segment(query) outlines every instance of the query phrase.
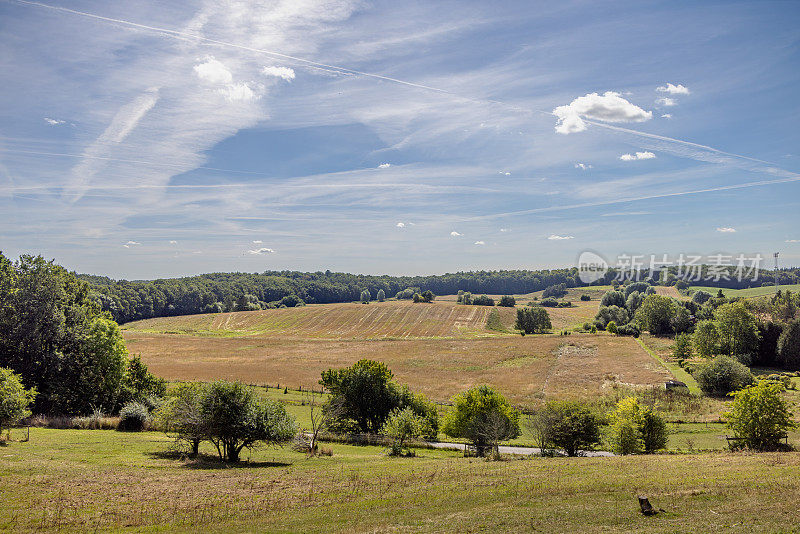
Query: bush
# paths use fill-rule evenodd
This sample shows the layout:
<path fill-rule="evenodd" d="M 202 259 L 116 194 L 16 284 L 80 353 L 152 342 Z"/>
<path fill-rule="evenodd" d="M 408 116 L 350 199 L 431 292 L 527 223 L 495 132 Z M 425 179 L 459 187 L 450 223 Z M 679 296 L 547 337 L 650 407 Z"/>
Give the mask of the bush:
<path fill-rule="evenodd" d="M 621 336 L 631 336 L 635 338 L 639 338 L 640 332 L 637 326 L 631 323 L 617 327 L 617 334 Z"/>
<path fill-rule="evenodd" d="M 591 301 L 591 296 L 587 294 L 583 294 L 580 296 L 580 300 L 583 301 Z"/>
<path fill-rule="evenodd" d="M 493 449 L 495 456 L 499 455 L 498 445 L 500 441 L 516 438 L 520 435 L 519 418 L 519 412 L 513 408 L 501 394 L 489 386 L 484 385 L 474 387 L 452 398 L 453 406 L 445 416 L 442 431 L 451 437 L 467 439 L 473 443 L 479 456 L 483 456 L 489 447 Z"/>
<path fill-rule="evenodd" d="M 19 375 L 15 373 L 10 369 L 0 368 L 0 435 L 4 428 L 7 429 L 15 425 L 22 419 L 31 415 L 29 405 L 33 403 L 37 393 L 35 388 L 25 389 Z"/>
<path fill-rule="evenodd" d="M 540 306 L 547 307 L 557 307 L 559 306 L 559 302 L 555 298 L 549 297 L 547 298 L 543 298 L 540 302 Z"/>
<path fill-rule="evenodd" d="M 390 455 L 395 456 L 404 455 L 408 456 L 410 451 L 407 447 L 408 440 L 419 438 L 425 435 L 429 435 L 431 430 L 426 419 L 418 415 L 410 408 L 407 407 L 402 409 L 396 409 L 390 413 L 381 430 L 381 434 L 385 435 L 393 440 L 390 450 Z"/>
<path fill-rule="evenodd" d="M 600 420 L 585 404 L 573 401 L 550 401 L 530 419 L 529 425 L 541 449 L 546 450 L 554 447 L 563 449 L 568 456 L 575 456 L 581 450 L 589 450 L 600 442 Z"/>
<path fill-rule="evenodd" d="M 147 424 L 149 415 L 147 407 L 137 401 L 132 401 L 125 404 L 120 411 L 119 418 L 118 430 L 123 431 L 138 432 L 144 430 Z"/>
<path fill-rule="evenodd" d="M 629 317 L 625 308 L 614 305 L 609 306 L 601 306 L 595 317 L 595 323 L 604 330 L 610 322 L 614 322 L 617 325 L 623 325 L 629 323 Z"/>
<path fill-rule="evenodd" d="M 618 333 L 618 329 L 616 324 L 612 319 L 606 326 L 606 331 L 613 335 L 614 335 Z"/>
<path fill-rule="evenodd" d="M 734 400 L 731 412 L 723 414 L 727 419 L 726 425 L 734 432 L 735 436 L 742 439 L 745 446 L 752 449 L 761 451 L 778 449 L 782 438 L 791 429 L 797 426 L 793 421 L 793 415 L 786 400 L 782 397 L 783 387 L 779 382 L 763 381 L 753 386 L 746 387 L 732 394 Z"/>
<path fill-rule="evenodd" d="M 707 365 L 698 370 L 694 376 L 703 392 L 707 395 L 714 396 L 724 396 L 732 392 L 754 383 L 755 379 L 749 368 L 732 358 L 725 356 L 718 356 Z"/>
<path fill-rule="evenodd" d="M 513 296 L 505 295 L 499 300 L 498 306 L 505 307 L 514 307 L 516 304 L 515 298 Z"/>
<path fill-rule="evenodd" d="M 473 297 L 472 302 L 473 305 L 492 306 L 495 304 L 494 300 L 486 295 L 482 295 L 477 297 Z"/>
<path fill-rule="evenodd" d="M 668 428 L 662 416 L 649 407 L 641 406 L 635 397 L 629 397 L 619 401 L 614 411 L 610 416 L 611 426 L 609 437 L 614 451 L 619 454 L 652 453 L 665 447 L 668 440 Z"/>
<path fill-rule="evenodd" d="M 542 297 L 552 297 L 559 298 L 565 296 L 567 293 L 567 287 L 565 283 L 554 285 L 546 288 L 542 293 Z"/>

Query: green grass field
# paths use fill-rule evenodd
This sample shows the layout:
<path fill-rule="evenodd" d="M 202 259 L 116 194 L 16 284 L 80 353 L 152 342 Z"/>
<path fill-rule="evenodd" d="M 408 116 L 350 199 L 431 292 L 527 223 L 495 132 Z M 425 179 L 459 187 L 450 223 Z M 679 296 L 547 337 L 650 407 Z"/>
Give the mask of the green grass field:
<path fill-rule="evenodd" d="M 255 451 L 240 467 L 223 467 L 212 461 L 185 461 L 170 452 L 171 441 L 162 434 L 32 429 L 30 442 L 13 442 L 0 449 L 0 470 L 3 498 L 0 502 L 0 530 L 19 532 L 42 531 L 321 532 L 555 532 L 796 532 L 797 504 L 800 494 L 800 453 L 705 453 L 607 458 L 533 458 L 495 462 L 464 458 L 454 451 L 418 450 L 418 458 L 394 459 L 386 457 L 382 448 L 332 444 L 334 456 L 309 459 L 286 448 Z M 636 495 L 647 495 L 655 506 L 666 510 L 653 518 L 640 515 Z"/>
<path fill-rule="evenodd" d="M 749 298 L 767 295 L 771 295 L 775 293 L 779 290 L 784 291 L 789 290 L 793 292 L 800 292 L 800 284 L 786 285 L 758 287 L 743 289 L 731 289 L 703 286 L 690 286 L 690 290 L 702 290 L 716 296 L 719 290 L 722 289 L 723 293 L 726 297 L 734 297 Z"/>

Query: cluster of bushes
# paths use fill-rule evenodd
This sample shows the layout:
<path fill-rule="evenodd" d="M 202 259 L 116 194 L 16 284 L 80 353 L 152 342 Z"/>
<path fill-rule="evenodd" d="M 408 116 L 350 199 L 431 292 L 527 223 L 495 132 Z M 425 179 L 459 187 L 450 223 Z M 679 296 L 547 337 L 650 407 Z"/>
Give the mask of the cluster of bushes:
<path fill-rule="evenodd" d="M 305 301 L 296 295 L 292 294 L 284 296 L 280 299 L 268 302 L 260 301 L 256 295 L 250 294 L 242 294 L 236 300 L 229 296 L 225 301 L 218 301 L 207 304 L 201 309 L 202 313 L 215 313 L 245 311 L 253 311 L 271 309 L 280 309 L 284 308 L 305 306 Z"/>
<path fill-rule="evenodd" d="M 495 305 L 495 301 L 491 298 L 486 295 L 474 296 L 470 293 L 459 290 L 457 298 L 457 303 L 468 305 L 493 306 Z"/>
<path fill-rule="evenodd" d="M 546 307 L 567 308 L 572 307 L 572 303 L 569 301 L 560 301 L 552 297 L 544 297 L 539 303 L 540 306 Z"/>
<path fill-rule="evenodd" d="M 542 298 L 547 298 L 549 297 L 557 299 L 563 297 L 568 293 L 566 284 L 562 283 L 547 287 L 542 293 Z"/>

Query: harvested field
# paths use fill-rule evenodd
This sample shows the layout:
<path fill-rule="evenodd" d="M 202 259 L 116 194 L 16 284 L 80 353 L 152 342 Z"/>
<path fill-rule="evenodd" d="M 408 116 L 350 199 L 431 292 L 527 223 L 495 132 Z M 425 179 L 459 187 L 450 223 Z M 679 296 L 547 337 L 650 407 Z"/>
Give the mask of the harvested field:
<path fill-rule="evenodd" d="M 382 303 L 374 302 L 367 305 L 355 303 L 312 305 L 302 307 L 268 310 L 155 318 L 126 324 L 124 329 L 130 331 L 158 333 L 185 334 L 205 336 L 257 336 L 262 337 L 338 339 L 425 338 L 442 337 L 446 338 L 471 337 L 498 334 L 486 329 L 486 321 L 492 307 L 456 305 L 452 302 L 414 303 L 407 301 L 388 301 Z M 514 314 L 513 309 L 505 309 L 500 312 L 505 323 Z"/>
<path fill-rule="evenodd" d="M 677 299 L 682 299 L 684 298 L 674 286 L 654 286 L 657 295 L 661 295 L 668 296 Z"/>
<path fill-rule="evenodd" d="M 124 333 L 130 352 L 140 354 L 153 373 L 171 380 L 193 380 L 236 379 L 249 383 L 311 387 L 316 386 L 322 370 L 347 366 L 362 358 L 375 359 L 386 363 L 400 381 L 436 400 L 443 401 L 473 385 L 486 383 L 497 387 L 515 403 L 532 403 L 546 396 L 599 395 L 611 376 L 622 382 L 641 385 L 662 383 L 668 375 L 632 338 L 613 337 L 606 334 L 562 336 L 507 336 L 471 339 L 344 340 L 307 339 L 302 341 L 272 337 L 209 337 L 138 332 L 129 330 Z M 568 342 L 591 348 L 592 356 L 587 358 L 559 357 L 559 347 Z"/>

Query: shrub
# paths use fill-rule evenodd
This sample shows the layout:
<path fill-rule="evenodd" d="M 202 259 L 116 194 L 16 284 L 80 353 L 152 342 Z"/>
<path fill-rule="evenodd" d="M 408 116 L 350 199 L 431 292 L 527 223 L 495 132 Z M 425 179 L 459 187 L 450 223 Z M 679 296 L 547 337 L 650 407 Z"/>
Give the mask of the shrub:
<path fill-rule="evenodd" d="M 477 297 L 473 297 L 472 302 L 473 305 L 494 306 L 495 303 L 493 299 L 484 294 Z"/>
<path fill-rule="evenodd" d="M 616 321 L 611 320 L 606 326 L 606 331 L 613 335 L 617 334 L 618 332 L 617 326 L 615 322 Z"/>
<path fill-rule="evenodd" d="M 516 304 L 515 298 L 512 296 L 508 295 L 504 295 L 498 302 L 498 306 L 505 307 L 514 307 Z"/>
<path fill-rule="evenodd" d="M 410 408 L 407 407 L 402 409 L 396 409 L 390 413 L 381 430 L 381 434 L 385 435 L 393 440 L 390 452 L 392 456 L 406 455 L 410 452 L 407 447 L 408 440 L 419 438 L 431 432 L 427 421 L 422 417 L 418 415 Z"/>
<path fill-rule="evenodd" d="M 619 454 L 652 453 L 665 447 L 668 439 L 668 429 L 663 417 L 648 406 L 641 406 L 635 397 L 628 397 L 619 401 L 614 411 L 610 416 L 611 425 L 609 437 L 614 451 Z"/>
<path fill-rule="evenodd" d="M 634 292 L 638 292 L 644 294 L 647 290 L 651 288 L 650 284 L 646 282 L 641 281 L 639 282 L 634 282 L 626 286 L 624 295 L 626 299 Z"/>
<path fill-rule="evenodd" d="M 718 356 L 707 365 L 698 370 L 694 376 L 703 392 L 707 395 L 714 396 L 724 396 L 731 392 L 752 384 L 755 380 L 749 368 L 732 358 L 725 356 Z"/>
<path fill-rule="evenodd" d="M 5 427 L 7 429 L 15 425 L 22 419 L 31 415 L 29 405 L 33 403 L 37 393 L 35 388 L 25 389 L 19 375 L 15 373 L 10 369 L 0 367 L 0 435 Z"/>
<path fill-rule="evenodd" d="M 628 314 L 625 308 L 614 305 L 609 306 L 601 306 L 598 311 L 595 317 L 595 323 L 605 329 L 610 322 L 614 322 L 617 325 L 622 325 L 627 324 L 629 319 Z"/>
<path fill-rule="evenodd" d="M 619 326 L 617 329 L 617 334 L 623 336 L 631 336 L 635 338 L 639 338 L 640 332 L 637 326 L 630 323 L 625 325 Z"/>
<path fill-rule="evenodd" d="M 783 386 L 776 382 L 762 381 L 755 385 L 744 388 L 732 394 L 734 400 L 731 412 L 723 414 L 727 419 L 726 425 L 734 432 L 735 436 L 742 439 L 745 446 L 752 449 L 761 451 L 770 450 L 775 450 L 780 447 L 780 442 L 787 431 L 797 426 L 793 421 L 793 415 L 786 400 L 782 396 Z"/>
<path fill-rule="evenodd" d="M 591 301 L 591 296 L 587 294 L 583 294 L 580 296 L 580 300 L 583 301 Z"/>
<path fill-rule="evenodd" d="M 557 299 L 550 297 L 546 297 L 548 298 L 543 298 L 540 302 L 540 306 L 547 307 L 558 307 L 559 303 Z"/>
<path fill-rule="evenodd" d="M 489 386 L 483 385 L 474 387 L 452 398 L 453 406 L 445 416 L 442 431 L 452 437 L 467 439 L 473 443 L 479 456 L 483 456 L 490 447 L 494 450 L 495 457 L 499 455 L 499 441 L 516 438 L 520 434 L 519 419 L 519 414 L 500 393 Z"/>
<path fill-rule="evenodd" d="M 119 418 L 118 430 L 123 431 L 139 432 L 145 429 L 149 415 L 147 407 L 140 402 L 132 401 L 125 404 L 120 411 Z"/>
<path fill-rule="evenodd" d="M 600 442 L 600 420 L 585 404 L 574 401 L 550 401 L 530 419 L 529 425 L 543 451 L 552 447 L 562 448 L 568 456 L 574 456 L 581 450 L 589 450 Z"/>
<path fill-rule="evenodd" d="M 565 296 L 567 293 L 567 288 L 565 283 L 562 283 L 547 287 L 542 293 L 542 297 L 550 297 L 559 298 Z"/>

